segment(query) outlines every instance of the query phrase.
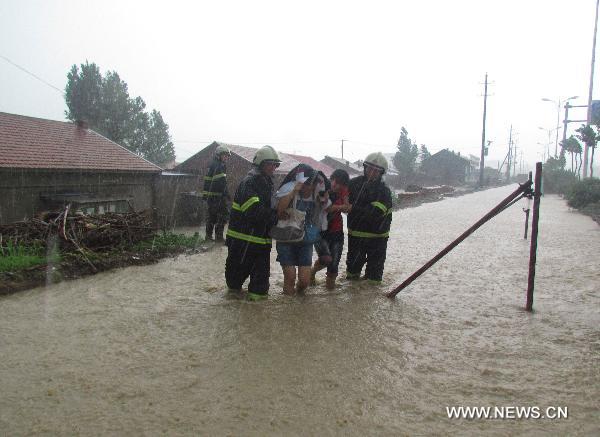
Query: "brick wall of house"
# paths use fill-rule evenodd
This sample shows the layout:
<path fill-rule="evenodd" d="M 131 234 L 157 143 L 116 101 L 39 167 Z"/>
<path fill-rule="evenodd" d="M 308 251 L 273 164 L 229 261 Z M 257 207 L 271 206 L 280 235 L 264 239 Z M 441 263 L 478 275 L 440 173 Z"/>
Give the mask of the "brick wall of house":
<path fill-rule="evenodd" d="M 153 179 L 158 175 L 151 173 L 122 173 L 100 172 L 71 172 L 56 170 L 51 171 L 16 169 L 0 169 L 0 224 L 6 224 L 34 217 L 38 213 L 49 209 L 48 203 L 42 199 L 46 195 L 69 193 L 87 194 L 101 198 L 128 198 L 132 208 L 137 211 L 150 209 L 154 202 Z"/>

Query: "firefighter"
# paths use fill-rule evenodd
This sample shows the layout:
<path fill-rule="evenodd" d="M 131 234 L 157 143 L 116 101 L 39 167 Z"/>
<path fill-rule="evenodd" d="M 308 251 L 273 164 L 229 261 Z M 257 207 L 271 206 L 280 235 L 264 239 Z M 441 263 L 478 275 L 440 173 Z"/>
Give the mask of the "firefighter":
<path fill-rule="evenodd" d="M 226 260 L 225 275 L 227 286 L 230 292 L 240 292 L 244 281 L 250 277 L 247 296 L 249 300 L 259 300 L 267 297 L 269 287 L 271 240 L 269 233 L 270 229 L 277 221 L 277 211 L 271 207 L 271 199 L 273 195 L 273 182 L 272 177 L 276 168 L 280 165 L 281 161 L 276 151 L 270 146 L 264 146 L 256 152 L 253 161 L 253 167 L 241 182 L 235 193 L 232 206 L 231 219 L 226 236 L 226 244 L 228 248 L 228 255 Z"/>
<path fill-rule="evenodd" d="M 223 241 L 223 233 L 226 222 L 227 223 L 229 214 L 227 202 L 230 198 L 227 186 L 226 163 L 232 153 L 226 146 L 220 145 L 215 148 L 215 154 L 213 159 L 209 166 L 207 174 L 204 178 L 203 198 L 206 200 L 208 208 L 208 217 L 206 221 L 206 240 L 213 240 L 213 228 L 214 230 L 214 240 L 219 241 Z"/>
<path fill-rule="evenodd" d="M 388 162 L 381 152 L 373 152 L 366 157 L 363 164 L 364 170 L 364 175 L 353 178 L 349 184 L 349 201 L 351 205 L 348 217 L 347 279 L 359 279 L 363 267 L 366 263 L 365 273 L 363 278 L 377 284 L 381 283 L 383 274 L 390 227 L 392 216 L 392 201 L 391 192 L 382 179 L 384 174 L 388 168 Z"/>

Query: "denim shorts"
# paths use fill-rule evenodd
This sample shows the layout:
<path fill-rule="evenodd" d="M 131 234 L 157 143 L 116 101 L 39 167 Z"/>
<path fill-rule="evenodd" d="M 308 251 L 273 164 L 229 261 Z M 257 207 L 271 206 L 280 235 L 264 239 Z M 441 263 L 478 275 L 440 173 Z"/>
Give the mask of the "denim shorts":
<path fill-rule="evenodd" d="M 283 266 L 311 266 L 312 262 L 313 244 L 280 243 L 276 243 L 277 257 L 277 261 Z"/>

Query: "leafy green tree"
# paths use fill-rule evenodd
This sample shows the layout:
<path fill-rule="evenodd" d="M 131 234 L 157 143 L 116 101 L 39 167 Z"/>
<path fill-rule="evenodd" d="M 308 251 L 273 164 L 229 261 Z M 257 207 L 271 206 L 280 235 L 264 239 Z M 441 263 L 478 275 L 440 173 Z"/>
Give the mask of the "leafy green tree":
<path fill-rule="evenodd" d="M 103 118 L 99 128 L 106 132 L 106 136 L 112 140 L 128 148 L 127 141 L 130 135 L 133 115 L 133 109 L 132 101 L 129 96 L 127 84 L 119 78 L 118 73 L 108 71 L 103 79 L 101 93 L 102 97 L 101 112 Z"/>
<path fill-rule="evenodd" d="M 543 189 L 545 193 L 566 194 L 577 181 L 577 179 L 573 172 L 565 170 L 566 164 L 566 160 L 564 151 L 563 149 L 558 157 L 551 157 L 544 163 L 543 176 Z"/>
<path fill-rule="evenodd" d="M 418 153 L 418 149 L 416 144 L 408 138 L 408 131 L 402 126 L 400 137 L 398 141 L 397 148 L 398 149 L 393 159 L 393 164 L 399 172 L 401 180 L 405 183 L 414 175 L 415 166 Z"/>
<path fill-rule="evenodd" d="M 126 147 L 133 152 L 141 156 L 143 156 L 144 145 L 146 141 L 147 132 L 150 128 L 150 118 L 149 113 L 145 112 L 146 104 L 140 97 L 137 97 L 131 101 L 133 114 L 131 118 L 131 124 L 129 130 Z"/>
<path fill-rule="evenodd" d="M 102 110 L 102 97 L 103 79 L 99 69 L 94 63 L 90 64 L 86 60 L 86 64 L 81 64 L 81 70 L 74 64 L 67 75 L 67 84 L 65 90 L 65 98 L 68 109 L 65 114 L 70 121 L 85 120 L 92 126 L 99 129 L 103 119 Z M 103 131 L 99 133 L 107 133 Z"/>
<path fill-rule="evenodd" d="M 147 130 L 145 142 L 146 154 L 146 159 L 159 164 L 165 164 L 174 159 L 175 154 L 174 147 L 168 132 L 168 126 L 164 121 L 159 111 L 153 110 L 149 119 L 149 129 Z"/>
<path fill-rule="evenodd" d="M 596 131 L 589 125 L 582 124 L 581 127 L 576 130 L 578 133 L 577 137 L 585 144 L 591 148 L 590 171 L 590 178 L 593 178 L 593 166 L 594 152 L 597 144 L 600 139 L 600 137 Z"/>
<path fill-rule="evenodd" d="M 564 152 L 567 152 L 571 154 L 571 172 L 576 173 L 576 159 L 577 161 L 576 155 L 581 153 L 581 145 L 577 139 L 572 134 L 570 137 L 560 143 L 561 146 Z"/>
<path fill-rule="evenodd" d="M 431 156 L 431 154 L 428 150 L 425 144 L 422 144 L 420 148 L 420 152 L 419 153 L 421 160 L 422 163 L 423 161 Z"/>
<path fill-rule="evenodd" d="M 131 98 L 128 91 L 128 86 L 115 71 L 109 71 L 103 78 L 97 65 L 86 62 L 79 67 L 73 65 L 67 76 L 67 84 L 65 90 L 65 98 L 68 110 L 64 112 L 70 121 L 85 120 L 91 128 L 113 141 L 150 161 L 160 165 L 175 159 L 174 149 L 168 129 L 168 125 L 163 119 L 160 112 L 154 110 L 149 115 L 146 111 L 146 104 L 141 97 Z"/>

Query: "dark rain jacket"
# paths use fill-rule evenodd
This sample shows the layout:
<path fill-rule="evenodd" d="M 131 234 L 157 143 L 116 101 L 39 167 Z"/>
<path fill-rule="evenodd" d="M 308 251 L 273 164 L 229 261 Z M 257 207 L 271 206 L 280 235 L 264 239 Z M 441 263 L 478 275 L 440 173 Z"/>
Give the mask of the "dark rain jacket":
<path fill-rule="evenodd" d="M 376 181 L 368 182 L 366 176 L 359 176 L 350 180 L 349 187 L 349 202 L 353 206 L 348 216 L 348 234 L 355 237 L 370 238 L 388 238 L 392 218 L 392 199 L 390 190 L 381 179 Z"/>
<path fill-rule="evenodd" d="M 277 221 L 277 214 L 275 209 L 271 208 L 271 200 L 273 193 L 273 183 L 271 178 L 261 173 L 254 167 L 241 182 L 235 193 L 231 210 L 230 220 L 227 234 L 228 244 L 244 243 L 244 248 L 259 250 L 263 249 L 270 250 L 272 245 L 269 233 L 270 229 Z"/>
<path fill-rule="evenodd" d="M 226 166 L 225 163 L 221 162 L 218 157 L 214 157 L 209 167 L 207 175 L 204 178 L 204 186 L 202 194 L 208 202 L 219 201 L 223 198 L 227 199 L 230 197 L 227 186 Z"/>

